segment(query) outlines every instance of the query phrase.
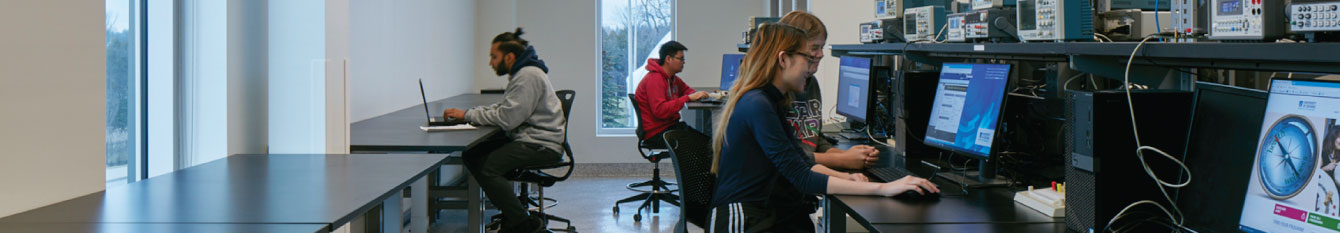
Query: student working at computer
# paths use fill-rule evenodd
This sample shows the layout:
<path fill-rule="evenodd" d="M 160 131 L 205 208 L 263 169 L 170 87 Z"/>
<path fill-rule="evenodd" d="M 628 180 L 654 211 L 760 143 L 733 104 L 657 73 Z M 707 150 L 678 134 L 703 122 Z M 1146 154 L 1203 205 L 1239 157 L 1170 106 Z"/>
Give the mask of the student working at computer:
<path fill-rule="evenodd" d="M 787 118 L 794 127 L 797 138 L 800 138 L 802 148 L 820 164 L 833 168 L 858 170 L 871 167 L 879 161 L 879 152 L 876 148 L 866 145 L 857 145 L 845 150 L 834 147 L 832 143 L 826 140 L 822 132 L 823 116 L 820 87 L 816 77 L 812 74 L 806 78 L 806 84 L 804 90 L 790 94 L 793 98 L 792 110 Z M 824 57 L 823 50 L 827 36 L 826 26 L 815 15 L 801 11 L 792 11 L 782 17 L 779 23 L 791 25 L 801 29 L 806 32 L 806 40 L 805 45 L 815 59 L 811 66 L 811 70 L 817 70 L 820 60 Z"/>
<path fill-rule="evenodd" d="M 565 124 L 561 102 L 553 90 L 546 74 L 548 69 L 527 41 L 520 38 L 522 28 L 517 28 L 515 32 L 505 32 L 495 37 L 491 45 L 489 63 L 499 76 L 505 75 L 509 77 L 502 102 L 485 106 L 479 106 L 464 110 L 453 108 L 443 111 L 446 118 L 463 119 L 471 124 L 498 126 L 506 133 L 489 139 L 463 151 L 463 159 L 467 168 L 491 202 L 504 216 L 500 232 L 544 232 L 544 224 L 539 217 L 530 215 L 515 196 L 511 182 L 503 177 L 505 173 L 519 167 L 560 162 Z"/>
<path fill-rule="evenodd" d="M 717 174 L 717 184 L 713 199 L 712 232 L 737 232 L 786 231 L 791 221 L 812 222 L 807 216 L 778 219 L 774 203 L 769 203 L 769 194 L 777 190 L 773 183 L 778 179 L 784 179 L 793 185 L 794 191 L 815 194 L 819 193 L 892 196 L 908 191 L 920 193 L 938 193 L 939 189 L 927 180 L 914 177 L 907 177 L 888 183 L 876 183 L 849 180 L 825 166 L 807 161 L 791 128 L 785 119 L 789 106 L 788 94 L 804 90 L 805 78 L 814 72 L 812 64 L 816 58 L 805 44 L 807 36 L 803 30 L 785 24 L 766 24 L 759 28 L 753 39 L 753 47 L 746 55 L 739 82 L 732 87 L 731 93 L 738 93 L 727 100 L 713 137 L 713 172 Z"/>
<path fill-rule="evenodd" d="M 874 165 L 878 160 L 878 151 L 873 147 L 865 145 L 854 146 L 847 150 L 836 148 L 821 132 L 823 123 L 821 94 L 817 79 L 812 73 L 806 77 L 804 90 L 791 93 L 792 100 L 791 109 L 786 115 L 787 123 L 791 125 L 795 138 L 805 153 L 807 162 L 821 164 L 827 167 L 854 170 L 860 170 Z M 788 182 L 781 179 L 774 181 L 774 189 L 769 198 L 769 203 L 775 203 L 772 208 L 777 219 L 802 219 L 817 211 L 819 204 L 817 195 L 801 193 Z M 819 62 L 823 57 L 822 49 L 827 37 L 826 27 L 816 16 L 802 11 L 793 11 L 782 17 L 779 23 L 795 26 L 806 33 L 804 46 L 815 59 L 810 64 L 810 70 L 817 70 Z M 800 232 L 811 232 L 815 229 L 811 221 L 781 221 L 774 228 L 794 229 Z M 858 172 L 846 175 L 852 180 L 869 181 L 862 173 Z"/>
<path fill-rule="evenodd" d="M 685 54 L 688 49 L 682 44 L 676 41 L 669 41 L 662 45 L 659 51 L 660 58 L 649 58 L 646 64 L 647 73 L 639 83 L 634 96 L 636 102 L 633 104 L 639 104 L 641 112 L 638 112 L 642 126 L 646 131 L 640 139 L 655 148 L 663 148 L 662 133 L 673 130 L 693 129 L 681 121 L 680 110 L 684 107 L 686 102 L 699 100 L 708 96 L 707 92 L 697 92 L 676 75 L 683 71 L 685 63 Z"/>

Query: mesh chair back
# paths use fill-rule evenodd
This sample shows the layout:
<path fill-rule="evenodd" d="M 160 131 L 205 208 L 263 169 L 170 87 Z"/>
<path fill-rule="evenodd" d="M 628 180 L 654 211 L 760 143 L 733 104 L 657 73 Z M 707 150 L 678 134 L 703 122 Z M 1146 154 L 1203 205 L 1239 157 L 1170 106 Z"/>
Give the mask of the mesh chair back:
<path fill-rule="evenodd" d="M 711 207 L 711 202 L 714 192 L 716 177 L 710 173 L 712 161 L 712 150 L 709 136 L 695 130 L 672 130 L 665 133 L 663 137 L 671 155 L 680 189 L 680 196 L 685 219 L 692 223 L 701 227 L 706 227 L 707 222 Z"/>
<path fill-rule="evenodd" d="M 561 145 L 566 159 L 565 165 L 569 168 L 568 169 L 563 176 L 556 178 L 560 181 L 568 179 L 574 170 L 575 160 L 567 135 L 568 127 L 570 120 L 569 116 L 575 99 L 575 90 L 560 90 L 555 93 L 559 97 L 563 110 L 562 108 L 564 119 L 564 132 L 563 141 Z"/>
<path fill-rule="evenodd" d="M 634 94 L 628 94 L 628 99 L 634 110 L 633 114 L 637 120 L 637 126 L 635 130 L 635 133 L 639 140 L 645 137 L 645 131 L 641 123 L 642 121 L 640 114 L 640 106 L 636 100 Z"/>
<path fill-rule="evenodd" d="M 564 137 L 562 145 L 564 151 L 568 156 L 570 162 L 572 158 L 572 152 L 568 140 L 567 133 L 568 123 L 570 120 L 569 116 L 570 116 L 571 109 L 575 99 L 575 90 L 560 90 L 555 92 L 559 98 L 561 102 L 564 119 Z"/>

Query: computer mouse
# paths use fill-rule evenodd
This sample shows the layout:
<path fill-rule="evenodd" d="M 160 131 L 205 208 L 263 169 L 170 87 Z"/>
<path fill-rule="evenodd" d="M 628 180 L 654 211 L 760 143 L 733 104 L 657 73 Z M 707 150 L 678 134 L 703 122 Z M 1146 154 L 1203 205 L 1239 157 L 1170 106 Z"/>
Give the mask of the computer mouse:
<path fill-rule="evenodd" d="M 939 200 L 941 196 L 940 193 L 930 192 L 924 193 L 919 193 L 913 190 L 909 190 L 901 194 L 893 196 L 894 198 L 913 201 L 935 201 Z"/>

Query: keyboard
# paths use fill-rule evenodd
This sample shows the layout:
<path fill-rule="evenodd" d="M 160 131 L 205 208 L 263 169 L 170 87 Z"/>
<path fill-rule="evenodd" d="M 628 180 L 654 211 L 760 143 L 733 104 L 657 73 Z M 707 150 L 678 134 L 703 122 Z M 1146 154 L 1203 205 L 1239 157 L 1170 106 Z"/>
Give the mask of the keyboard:
<path fill-rule="evenodd" d="M 867 173 L 873 176 L 872 178 L 882 182 L 889 182 L 900 179 L 910 174 L 906 170 L 897 168 L 889 167 L 879 167 L 877 168 L 873 168 L 867 169 Z"/>
<path fill-rule="evenodd" d="M 865 133 L 845 132 L 840 132 L 839 135 L 849 140 L 866 140 L 870 139 L 869 135 Z"/>

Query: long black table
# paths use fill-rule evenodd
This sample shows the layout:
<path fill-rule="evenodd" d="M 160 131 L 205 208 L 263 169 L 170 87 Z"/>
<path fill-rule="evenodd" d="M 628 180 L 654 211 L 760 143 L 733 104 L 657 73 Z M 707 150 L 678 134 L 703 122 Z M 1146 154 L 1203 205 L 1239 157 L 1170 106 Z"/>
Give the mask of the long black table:
<path fill-rule="evenodd" d="M 196 233 L 236 233 L 240 232 L 253 233 L 322 233 L 329 232 L 325 224 L 205 224 L 183 223 L 3 223 L 0 227 L 6 233 L 49 233 L 53 232 L 72 233 L 181 233 L 185 232 Z"/>
<path fill-rule="evenodd" d="M 425 105 L 421 104 L 353 123 L 350 127 L 350 151 L 357 153 L 385 153 L 408 152 L 449 153 L 462 151 L 486 139 L 502 132 L 498 127 L 488 126 L 480 126 L 475 130 L 443 131 L 426 132 L 418 128 L 426 124 L 428 115 L 440 116 L 445 109 L 452 108 L 467 109 L 471 107 L 498 103 L 504 99 L 502 94 L 464 94 L 426 103 L 428 114 L 425 114 Z M 467 186 L 462 190 L 455 187 L 439 187 L 436 174 L 429 176 L 427 188 L 432 191 L 424 195 L 429 197 L 425 204 L 431 206 L 428 210 L 435 213 L 437 209 L 455 206 L 453 202 L 438 201 L 442 197 L 457 197 L 465 199 L 464 207 L 467 211 L 468 231 L 474 233 L 483 232 L 483 198 L 478 185 L 473 178 L 467 178 Z M 462 164 L 459 156 L 451 156 L 445 164 Z M 419 205 L 420 199 L 415 197 L 415 205 Z M 413 218 L 419 218 L 419 213 L 415 213 Z M 431 218 L 429 215 L 421 218 Z"/>
<path fill-rule="evenodd" d="M 383 218 L 392 224 L 373 227 L 397 232 L 399 227 L 401 194 L 410 183 L 421 178 L 446 160 L 447 156 L 442 154 L 346 155 L 298 154 L 292 155 L 235 155 L 142 181 L 115 187 L 0 219 L 0 224 L 33 223 L 159 223 L 192 224 L 321 224 L 332 230 L 364 215 Z"/>
<path fill-rule="evenodd" d="M 990 233 L 1053 232 L 1065 232 L 1065 223 L 975 223 L 973 224 L 873 224 L 874 232 L 959 232 Z"/>
<path fill-rule="evenodd" d="M 829 216 L 849 216 L 871 232 L 1065 232 L 1064 218 L 1053 218 L 1017 203 L 1013 200 L 1014 190 L 1006 188 L 969 189 L 964 193 L 960 186 L 939 178 L 930 180 L 937 185 L 943 193 L 939 201 L 912 201 L 886 197 L 850 195 L 826 195 L 823 201 L 825 206 L 824 225 L 827 232 L 845 232 L 846 218 Z M 905 168 L 909 164 L 920 164 L 914 159 L 908 159 L 905 155 L 889 154 L 894 149 L 881 145 L 873 145 L 888 156 L 881 155 L 881 159 L 891 159 L 892 166 Z M 835 145 L 840 148 L 848 148 L 855 144 L 844 140 Z"/>
<path fill-rule="evenodd" d="M 442 131 L 426 132 L 418 128 L 425 125 L 427 121 L 423 103 L 379 116 L 352 123 L 350 127 L 350 151 L 354 152 L 369 151 L 413 151 L 446 153 L 464 150 L 480 140 L 501 132 L 498 127 L 488 126 L 479 126 L 477 130 Z M 466 109 L 470 107 L 497 103 L 502 100 L 503 95 L 495 94 L 464 94 L 428 103 L 428 112 L 434 116 L 441 116 L 443 110 L 450 108 Z"/>

